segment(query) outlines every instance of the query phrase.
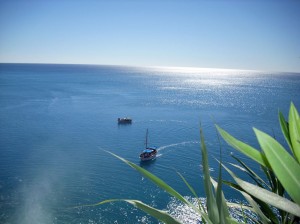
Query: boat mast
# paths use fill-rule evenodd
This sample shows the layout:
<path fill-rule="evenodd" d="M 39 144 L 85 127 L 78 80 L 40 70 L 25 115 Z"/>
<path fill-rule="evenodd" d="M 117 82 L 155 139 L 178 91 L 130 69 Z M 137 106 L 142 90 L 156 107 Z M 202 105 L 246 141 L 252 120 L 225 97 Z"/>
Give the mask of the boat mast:
<path fill-rule="evenodd" d="M 147 144 L 148 146 L 148 128 L 146 131 L 146 142 L 145 140 L 146 150 L 148 148 Z"/>

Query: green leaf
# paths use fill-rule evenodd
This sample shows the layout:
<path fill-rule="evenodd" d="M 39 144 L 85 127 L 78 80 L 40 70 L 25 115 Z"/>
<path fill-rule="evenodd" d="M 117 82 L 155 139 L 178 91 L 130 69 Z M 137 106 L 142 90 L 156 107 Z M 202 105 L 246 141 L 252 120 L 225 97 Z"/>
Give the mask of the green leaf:
<path fill-rule="evenodd" d="M 241 204 L 237 203 L 228 202 L 227 205 L 228 203 L 228 207 L 232 208 L 239 209 L 241 208 Z M 249 206 L 245 205 L 242 205 L 243 208 L 254 212 L 253 208 Z"/>
<path fill-rule="evenodd" d="M 223 222 L 228 223 L 228 222 L 227 218 L 230 217 L 229 210 L 225 197 L 222 191 L 220 190 L 222 185 L 219 184 L 223 182 L 222 181 L 220 177 L 218 183 L 212 178 L 211 177 L 211 181 L 215 189 L 216 192 L 217 190 L 217 204 L 219 205 L 219 209 L 218 207 L 220 214 L 220 220 L 223 220 Z M 218 194 L 218 190 L 220 191 Z"/>
<path fill-rule="evenodd" d="M 300 206 L 300 165 L 296 161 L 277 141 L 267 134 L 256 129 L 254 129 L 255 132 L 260 145 L 266 156 L 275 174 L 287 192 L 296 203 Z"/>
<path fill-rule="evenodd" d="M 200 130 L 201 146 L 202 158 L 202 162 L 204 177 L 204 187 L 207 199 L 207 207 L 208 215 L 212 223 L 219 223 L 219 215 L 218 208 L 215 197 L 212 190 L 212 185 L 210 180 L 210 176 L 209 169 L 207 151 L 206 146 L 204 141 L 204 137 L 203 132 L 201 127 Z"/>
<path fill-rule="evenodd" d="M 239 185 L 229 181 L 223 180 L 223 183 L 230 187 L 239 191 L 242 191 L 243 190 Z"/>
<path fill-rule="evenodd" d="M 270 219 L 269 219 L 264 215 L 259 206 L 255 201 L 256 200 L 253 200 L 251 196 L 245 192 L 241 191 L 240 192 L 244 197 L 250 204 L 255 212 L 261 219 L 262 223 L 266 224 L 271 223 Z"/>
<path fill-rule="evenodd" d="M 101 205 L 107 203 L 119 201 L 123 201 L 128 203 L 147 213 L 153 217 L 167 224 L 179 224 L 181 223 L 166 212 L 161 210 L 156 209 L 142 202 L 137 200 L 121 199 L 110 199 L 112 200 L 107 200 L 97 203 L 98 204 L 88 205 L 89 206 L 96 206 Z"/>
<path fill-rule="evenodd" d="M 220 166 L 219 173 L 218 183 L 215 192 L 216 190 L 216 202 L 218 207 L 219 217 L 220 223 L 228 223 L 226 218 L 229 217 L 230 217 L 229 214 L 228 208 L 226 204 L 226 203 L 222 190 L 221 170 L 221 167 Z"/>
<path fill-rule="evenodd" d="M 192 187 L 187 181 L 181 173 L 177 172 L 177 173 L 181 178 L 187 186 L 194 196 L 198 199 L 199 198 L 196 193 L 194 189 Z"/>
<path fill-rule="evenodd" d="M 248 219 L 252 221 L 250 223 L 255 223 L 259 224 L 258 220 L 255 218 L 253 217 L 256 217 L 251 214 L 243 212 L 245 211 L 243 210 L 248 210 L 253 212 L 254 214 L 255 212 L 256 211 L 252 207 L 245 205 L 240 202 L 241 203 L 233 203 L 227 202 L 227 203 L 230 208 L 234 208 L 234 214 L 240 216 L 240 217 L 244 217 L 244 224 L 245 223 L 249 223 L 245 221 L 246 220 Z M 239 188 L 233 188 L 236 190 L 241 191 L 237 189 Z M 236 221 L 235 221 L 235 223 L 241 223 Z M 242 212 L 238 211 L 241 210 L 242 210 Z"/>
<path fill-rule="evenodd" d="M 120 157 L 113 153 L 109 152 L 108 152 L 122 161 L 139 172 L 144 176 L 156 184 L 156 185 L 165 190 L 170 194 L 175 197 L 181 201 L 186 204 L 192 204 L 188 201 L 181 195 L 175 190 L 167 184 L 162 180 L 148 171 L 137 165 L 121 157 Z"/>
<path fill-rule="evenodd" d="M 278 223 L 278 221 L 275 214 L 274 214 L 272 209 L 264 202 L 258 199 L 256 199 L 256 201 L 259 205 L 263 213 L 267 215 L 272 221 L 274 224 Z M 231 182 L 225 181 L 223 181 L 225 184 L 236 190 L 240 192 L 242 191 L 245 192 L 245 190 L 238 185 Z M 250 208 L 248 207 L 247 209 L 252 211 L 254 212 L 256 211 L 252 208 Z M 242 206 L 245 207 L 245 205 Z"/>
<path fill-rule="evenodd" d="M 300 206 L 297 204 L 287 199 L 267 190 L 263 188 L 261 188 L 257 186 L 242 180 L 242 179 L 238 178 L 234 173 L 223 164 L 222 165 L 233 178 L 235 181 L 244 191 L 258 199 L 266 203 L 276 207 L 292 214 L 296 216 L 299 216 L 300 212 Z"/>
<path fill-rule="evenodd" d="M 196 212 L 202 216 L 207 222 L 207 223 L 211 224 L 212 223 L 209 218 L 205 213 L 201 211 L 190 202 L 186 199 L 180 194 L 170 186 L 167 184 L 162 180 L 148 171 L 137 165 L 123 158 L 118 156 L 115 154 L 108 151 L 105 152 L 107 152 L 119 159 L 137 171 L 157 185 L 159 187 L 166 191 L 168 193 L 184 203 L 185 204 L 186 204 Z"/>
<path fill-rule="evenodd" d="M 288 123 L 286 121 L 282 113 L 280 111 L 279 113 L 279 120 L 282 132 L 284 136 L 289 147 L 294 154 L 292 147 L 292 144 L 290 138 Z"/>
<path fill-rule="evenodd" d="M 167 224 L 179 224 L 182 222 L 180 222 L 168 214 L 167 212 L 160 210 L 154 208 L 139 201 L 135 200 L 124 200 L 127 202 L 133 205 L 141 210 L 142 210 L 152 216 L 159 220 L 160 220 Z"/>
<path fill-rule="evenodd" d="M 270 168 L 270 167 L 265 157 L 265 155 L 256 149 L 238 140 L 222 129 L 218 126 L 216 124 L 217 129 L 225 141 L 234 148 L 249 157 L 263 166 Z"/>
<path fill-rule="evenodd" d="M 263 166 L 260 166 L 262 170 L 265 174 L 270 185 L 270 189 L 274 192 L 276 191 L 274 191 L 276 180 L 275 175 L 271 175 L 273 174 L 273 171 Z"/>
<path fill-rule="evenodd" d="M 293 103 L 291 103 L 289 114 L 289 132 L 292 145 L 293 153 L 299 164 L 300 162 L 300 122 L 299 115 Z"/>
<path fill-rule="evenodd" d="M 234 167 L 239 169 L 244 172 L 248 174 L 250 178 L 254 180 L 258 186 L 262 187 L 266 186 L 268 187 L 267 185 L 263 185 L 260 181 L 261 180 L 259 180 L 244 168 L 236 164 L 230 163 L 228 163 Z"/>
<path fill-rule="evenodd" d="M 177 173 L 181 178 L 190 190 L 197 200 L 199 207 L 199 209 L 203 212 L 205 212 L 205 210 L 201 202 L 201 201 L 193 188 L 187 181 L 181 173 L 177 172 Z"/>
<path fill-rule="evenodd" d="M 229 163 L 232 165 L 242 170 L 248 174 L 257 184 L 258 186 L 263 187 L 265 186 L 269 188 L 270 189 L 271 189 L 265 181 L 250 168 L 242 161 L 238 158 L 233 155 L 231 156 L 240 163 L 243 167 L 241 167 L 235 164 Z"/>
<path fill-rule="evenodd" d="M 226 218 L 228 223 L 235 224 L 241 224 L 239 222 L 229 217 Z"/>
<path fill-rule="evenodd" d="M 221 161 L 216 160 L 219 162 L 219 169 L 218 182 L 217 182 L 212 178 L 211 177 L 211 182 L 215 189 L 216 193 L 216 200 L 218 207 L 219 215 L 220 219 L 220 223 L 224 223 L 229 224 L 228 219 L 230 216 L 228 207 L 226 201 L 225 197 L 222 190 L 222 168 Z M 222 151 L 220 147 L 220 159 L 222 159 Z"/>

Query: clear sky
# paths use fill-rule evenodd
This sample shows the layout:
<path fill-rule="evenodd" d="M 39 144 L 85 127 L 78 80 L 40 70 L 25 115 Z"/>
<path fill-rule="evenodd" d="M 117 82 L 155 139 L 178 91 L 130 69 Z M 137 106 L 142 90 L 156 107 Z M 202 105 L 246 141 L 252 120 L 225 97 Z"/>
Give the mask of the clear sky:
<path fill-rule="evenodd" d="M 0 62 L 49 63 L 66 63 L 151 66 L 166 66 L 247 69 L 274 71 L 289 71 L 300 72 L 300 1 L 296 0 L 257 0 L 223 1 L 211 0 L 147 0 L 81 0 L 0 0 Z"/>

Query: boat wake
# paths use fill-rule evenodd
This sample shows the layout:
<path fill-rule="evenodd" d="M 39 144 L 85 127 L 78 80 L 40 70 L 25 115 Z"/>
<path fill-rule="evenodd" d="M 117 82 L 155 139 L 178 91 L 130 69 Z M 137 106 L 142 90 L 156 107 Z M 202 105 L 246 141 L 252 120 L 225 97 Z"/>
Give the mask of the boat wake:
<path fill-rule="evenodd" d="M 156 156 L 157 158 L 162 156 L 164 154 L 157 154 Z"/>
<path fill-rule="evenodd" d="M 182 146 L 193 144 L 198 144 L 201 142 L 197 141 L 183 141 L 185 142 L 176 143 L 163 146 L 159 147 L 157 150 L 158 152 L 168 148 L 179 146 L 180 146 L 184 145 Z"/>

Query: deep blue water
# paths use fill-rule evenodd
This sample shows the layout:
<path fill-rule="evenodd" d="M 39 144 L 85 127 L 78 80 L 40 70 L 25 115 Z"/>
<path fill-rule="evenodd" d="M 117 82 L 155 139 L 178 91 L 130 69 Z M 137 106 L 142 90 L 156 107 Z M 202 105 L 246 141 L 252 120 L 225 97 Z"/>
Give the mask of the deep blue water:
<path fill-rule="evenodd" d="M 73 208 L 76 206 L 96 203 L 106 199 L 119 198 L 137 199 L 161 209 L 170 209 L 176 212 L 176 202 L 169 205 L 173 200 L 167 194 L 126 165 L 105 151 L 111 151 L 145 168 L 160 177 L 185 196 L 193 196 L 175 171 L 183 174 L 200 196 L 204 196 L 202 181 L 201 161 L 199 139 L 199 127 L 201 122 L 209 152 L 212 175 L 216 177 L 218 164 L 213 157 L 219 158 L 219 143 L 214 126 L 215 122 L 236 137 L 258 148 L 252 128 L 256 127 L 272 135 L 284 144 L 279 125 L 277 115 L 279 109 L 287 116 L 291 100 L 300 109 L 300 74 L 229 70 L 120 67 L 112 66 L 63 65 L 0 64 L 0 223 L 156 223 L 155 220 L 125 203 L 116 203 L 93 207 Z M 146 128 L 148 128 L 150 143 L 159 147 L 159 154 L 156 160 L 147 164 L 140 164 L 138 156 L 144 146 Z M 222 141 L 223 161 L 232 161 L 230 154 L 233 150 Z M 132 125 L 117 125 L 117 117 L 129 116 L 133 118 Z M 225 195 L 227 199 L 242 200 L 242 196 L 226 188 Z M 243 158 L 249 165 L 255 168 L 249 159 Z M 224 171 L 223 177 L 229 179 Z"/>

